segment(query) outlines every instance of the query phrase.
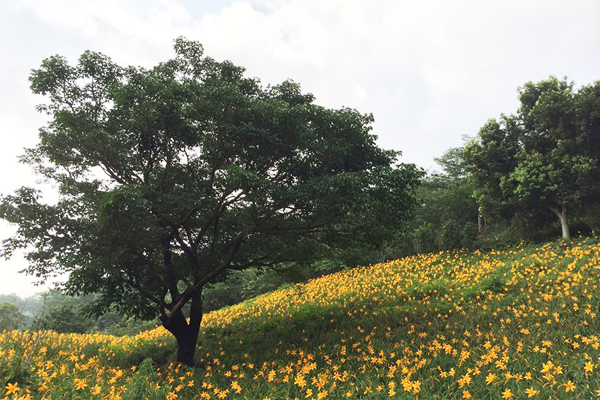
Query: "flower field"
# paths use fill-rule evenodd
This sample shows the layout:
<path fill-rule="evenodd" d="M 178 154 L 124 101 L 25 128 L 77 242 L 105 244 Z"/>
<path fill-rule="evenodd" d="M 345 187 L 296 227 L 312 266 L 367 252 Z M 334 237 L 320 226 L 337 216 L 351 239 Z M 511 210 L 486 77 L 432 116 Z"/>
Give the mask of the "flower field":
<path fill-rule="evenodd" d="M 541 246 L 519 246 L 502 251 L 441 253 L 420 255 L 334 274 L 273 292 L 205 316 L 197 357 L 200 366 L 194 370 L 172 363 L 175 341 L 162 327 L 130 338 L 98 335 L 57 334 L 53 332 L 0 332 L 0 398 L 11 399 L 364 399 L 589 399 L 600 398 L 600 292 L 600 245 L 595 238 L 569 243 L 551 243 Z"/>

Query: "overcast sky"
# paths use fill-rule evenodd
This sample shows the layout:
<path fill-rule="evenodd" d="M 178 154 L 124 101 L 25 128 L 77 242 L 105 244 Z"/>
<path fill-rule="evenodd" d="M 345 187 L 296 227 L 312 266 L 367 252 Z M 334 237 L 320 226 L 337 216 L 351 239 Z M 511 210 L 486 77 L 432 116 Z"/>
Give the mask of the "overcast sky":
<path fill-rule="evenodd" d="M 36 181 L 28 167 L 18 164 L 17 155 L 37 142 L 37 131 L 45 122 L 44 116 L 36 113 L 34 106 L 44 100 L 31 94 L 27 81 L 31 69 L 39 67 L 43 59 L 54 54 L 65 56 L 73 64 L 84 50 L 100 51 L 120 64 L 150 67 L 173 56 L 173 39 L 181 35 L 204 44 L 206 54 L 218 60 L 228 59 L 245 68 L 248 76 L 257 77 L 266 85 L 292 79 L 301 84 L 304 91 L 315 94 L 317 104 L 333 108 L 350 107 L 375 116 L 374 131 L 381 147 L 403 151 L 401 161 L 414 163 L 426 169 L 435 168 L 434 159 L 452 147 L 461 146 L 463 135 L 474 136 L 488 119 L 515 112 L 517 107 L 517 88 L 529 81 L 539 81 L 550 76 L 567 77 L 578 85 L 588 84 L 600 79 L 600 1 L 596 0 L 394 0 L 258 0 L 240 1 L 222 0 L 0 0 L 0 163 L 3 173 L 0 182 L 0 193 L 6 195 L 22 185 L 33 185 Z M 32 279 L 16 273 L 26 265 L 22 258 L 15 257 L 9 261 L 0 260 L 0 293 L 16 293 L 24 297 L 44 289 L 31 285 Z M 0 240 L 10 236 L 15 229 L 0 223 Z"/>

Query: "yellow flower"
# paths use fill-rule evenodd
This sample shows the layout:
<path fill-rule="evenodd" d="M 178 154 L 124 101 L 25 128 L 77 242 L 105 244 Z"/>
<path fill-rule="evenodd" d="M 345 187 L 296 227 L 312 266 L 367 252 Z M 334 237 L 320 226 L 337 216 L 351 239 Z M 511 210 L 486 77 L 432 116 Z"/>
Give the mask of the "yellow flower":
<path fill-rule="evenodd" d="M 526 393 L 528 397 L 532 397 L 539 393 L 539 391 L 534 389 L 532 387 L 530 388 L 525 390 Z"/>
<path fill-rule="evenodd" d="M 551 371 L 554 367 L 554 363 L 553 365 L 552 361 L 547 361 L 549 362 L 543 364 L 543 367 L 541 371 L 542 373 L 546 373 Z"/>
<path fill-rule="evenodd" d="M 226 397 L 229 392 L 229 390 L 223 390 L 225 391 L 221 391 L 218 395 L 217 394 L 218 398 L 223 399 Z"/>
<path fill-rule="evenodd" d="M 177 399 L 178 395 L 174 392 L 169 392 L 167 395 L 167 400 L 172 400 Z"/>
<path fill-rule="evenodd" d="M 575 385 L 569 380 L 564 386 L 565 386 L 565 392 L 569 392 L 574 390 L 575 389 Z"/>
<path fill-rule="evenodd" d="M 416 381 L 412 383 L 412 390 L 414 394 L 418 394 L 420 391 L 420 381 Z"/>
<path fill-rule="evenodd" d="M 81 390 L 88 386 L 86 382 L 85 379 L 81 379 L 75 378 L 74 381 L 75 386 L 76 390 Z"/>
<path fill-rule="evenodd" d="M 294 383 L 301 388 L 305 387 L 306 386 L 306 382 L 303 375 L 302 374 L 298 374 L 295 379 Z"/>
<path fill-rule="evenodd" d="M 466 390 L 462 392 L 462 398 L 465 399 L 471 399 L 471 395 L 469 391 L 467 390 Z"/>
<path fill-rule="evenodd" d="M 510 389 L 506 389 L 503 393 L 502 391 L 502 398 L 505 399 L 510 399 L 514 396 L 513 395 Z"/>
<path fill-rule="evenodd" d="M 5 388 L 7 391 L 7 395 L 9 395 L 17 392 L 20 390 L 21 390 L 15 382 L 15 384 L 9 383 L 8 383 Z"/>

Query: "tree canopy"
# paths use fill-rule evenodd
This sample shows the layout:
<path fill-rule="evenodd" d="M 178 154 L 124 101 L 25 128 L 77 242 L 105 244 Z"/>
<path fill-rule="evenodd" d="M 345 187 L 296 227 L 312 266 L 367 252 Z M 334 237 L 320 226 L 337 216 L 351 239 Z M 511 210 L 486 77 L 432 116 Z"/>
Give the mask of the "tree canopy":
<path fill-rule="evenodd" d="M 480 130 L 478 138 L 465 147 L 465 158 L 476 186 L 475 194 L 482 213 L 492 216 L 501 216 L 521 210 L 532 210 L 536 212 L 547 210 L 555 214 L 561 225 L 563 238 L 570 238 L 568 217 L 571 212 L 579 212 L 597 201 L 600 192 L 600 82 L 574 90 L 572 83 L 552 77 L 537 83 L 529 82 L 519 89 L 520 107 L 516 115 L 502 117 L 498 120 L 491 120 Z"/>
<path fill-rule="evenodd" d="M 414 253 L 423 253 L 462 248 L 473 247 L 477 236 L 477 205 L 473 197 L 473 185 L 466 172 L 462 147 L 456 147 L 448 150 L 441 156 L 435 159 L 442 171 L 430 173 L 423 179 L 418 192 L 419 206 L 415 212 L 415 216 L 411 223 L 412 234 L 403 238 L 404 251 L 402 255 Z"/>
<path fill-rule="evenodd" d="M 226 270 L 322 258 L 333 249 L 361 243 L 378 246 L 409 217 L 415 204 L 414 194 L 421 172 L 413 165 L 397 164 L 397 152 L 379 149 L 371 132 L 372 116 L 348 108 L 330 109 L 316 105 L 312 95 L 302 93 L 298 84 L 290 81 L 264 88 L 257 79 L 244 77 L 244 69 L 228 61 L 218 62 L 204 55 L 201 44 L 181 38 L 175 40 L 175 57 L 150 69 L 119 66 L 105 55 L 87 50 L 73 67 L 61 56 L 48 57 L 30 76 L 31 90 L 49 99 L 37 109 L 49 115 L 49 123 L 39 130 L 39 143 L 20 159 L 35 168 L 38 174 L 58 188 L 58 201 L 45 202 L 39 189 L 24 187 L 1 199 L 0 217 L 18 226 L 17 234 L 4 241 L 3 254 L 8 258 L 18 249 L 25 249 L 29 272 L 42 279 L 51 274 L 70 273 L 65 288 L 71 294 L 98 293 L 91 310 L 101 313 L 114 307 L 128 314 L 147 319 L 159 317 L 164 327 L 174 334 L 178 343 L 178 361 L 192 365 L 202 314 L 202 287 Z M 182 312 L 189 305 L 189 315 Z"/>

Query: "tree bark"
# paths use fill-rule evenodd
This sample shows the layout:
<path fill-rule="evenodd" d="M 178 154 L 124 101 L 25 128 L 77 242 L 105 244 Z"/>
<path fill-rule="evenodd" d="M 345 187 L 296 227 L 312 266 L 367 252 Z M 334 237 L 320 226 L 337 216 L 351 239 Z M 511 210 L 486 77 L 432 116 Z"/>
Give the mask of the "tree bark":
<path fill-rule="evenodd" d="M 177 357 L 176 361 L 191 367 L 195 366 L 194 359 L 195 353 L 198 340 L 202 315 L 201 294 L 199 294 L 192 299 L 189 322 L 185 317 L 183 313 L 180 309 L 163 321 L 163 326 L 176 337 L 177 344 Z"/>
<path fill-rule="evenodd" d="M 176 336 L 177 344 L 177 357 L 176 361 L 185 365 L 192 367 L 195 365 L 194 360 L 195 353 L 198 336 L 198 333 L 194 334 L 190 331 L 192 330 L 188 330 Z"/>
<path fill-rule="evenodd" d="M 570 231 L 568 223 L 567 213 L 567 209 L 566 206 L 562 205 L 561 206 L 560 210 L 557 208 L 553 207 L 549 207 L 551 211 L 552 211 L 556 214 L 559 219 L 561 225 L 562 233 L 562 238 L 566 240 L 570 239 Z"/>

